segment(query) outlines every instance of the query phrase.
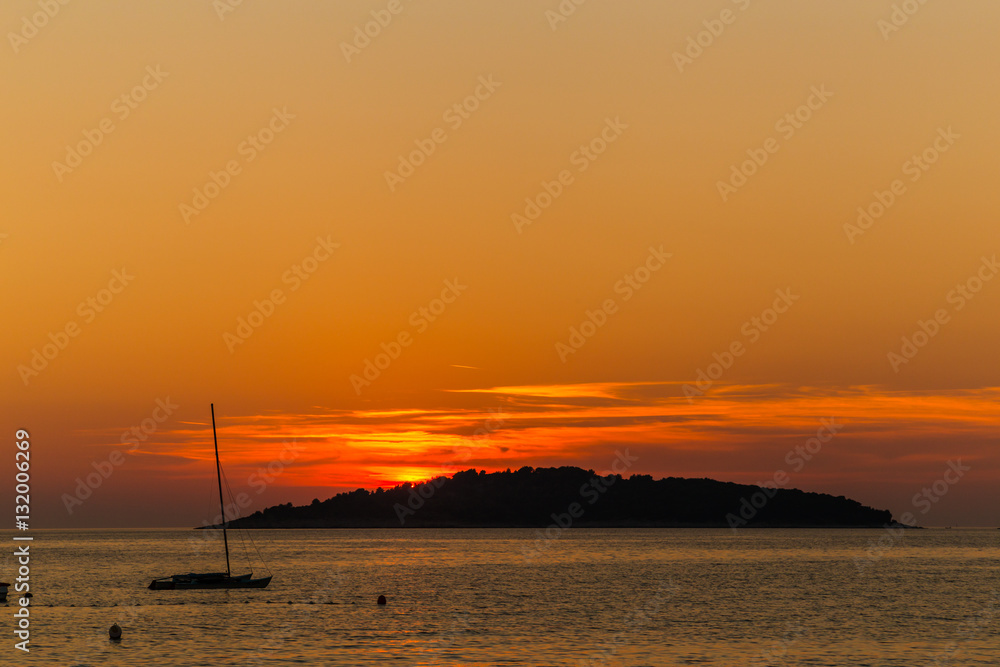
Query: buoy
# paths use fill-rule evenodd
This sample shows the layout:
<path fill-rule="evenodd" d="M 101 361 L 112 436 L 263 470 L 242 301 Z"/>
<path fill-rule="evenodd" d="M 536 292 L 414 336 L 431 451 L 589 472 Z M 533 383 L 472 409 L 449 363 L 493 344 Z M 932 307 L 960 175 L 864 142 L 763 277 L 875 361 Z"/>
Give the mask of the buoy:
<path fill-rule="evenodd" d="M 120 640 L 122 635 L 122 630 L 120 626 L 115 622 L 109 629 L 109 636 L 111 640 Z"/>
<path fill-rule="evenodd" d="M 386 605 L 387 603 L 386 599 L 384 595 L 379 595 L 377 602 L 378 605 Z"/>

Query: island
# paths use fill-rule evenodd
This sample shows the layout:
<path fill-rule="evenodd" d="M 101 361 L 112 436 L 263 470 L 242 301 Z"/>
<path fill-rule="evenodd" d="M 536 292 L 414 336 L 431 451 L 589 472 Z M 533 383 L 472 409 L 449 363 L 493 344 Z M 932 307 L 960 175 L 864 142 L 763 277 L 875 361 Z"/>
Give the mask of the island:
<path fill-rule="evenodd" d="M 344 492 L 322 501 L 316 498 L 307 506 L 278 505 L 229 522 L 230 527 L 244 528 L 535 527 L 723 527 L 727 528 L 798 527 L 878 528 L 895 524 L 890 511 L 874 509 L 846 497 L 766 486 L 747 485 L 713 480 L 669 477 L 657 480 L 648 475 L 602 475 L 575 467 L 543 468 L 524 467 L 516 471 L 488 472 L 470 469 L 417 484 L 406 483 L 393 488 Z"/>

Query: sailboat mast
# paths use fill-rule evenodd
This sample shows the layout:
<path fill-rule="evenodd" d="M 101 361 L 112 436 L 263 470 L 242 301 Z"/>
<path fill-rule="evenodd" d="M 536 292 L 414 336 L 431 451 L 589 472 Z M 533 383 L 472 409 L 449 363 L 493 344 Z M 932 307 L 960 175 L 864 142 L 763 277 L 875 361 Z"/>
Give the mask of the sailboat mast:
<path fill-rule="evenodd" d="M 218 483 L 223 532 L 226 556 L 227 572 L 227 576 L 231 575 L 226 526 L 227 522 L 225 514 L 225 509 L 221 484 L 221 467 L 219 459 L 218 447 L 214 411 L 214 404 L 210 404 L 211 406 L 214 445 L 217 468 L 217 479 Z"/>

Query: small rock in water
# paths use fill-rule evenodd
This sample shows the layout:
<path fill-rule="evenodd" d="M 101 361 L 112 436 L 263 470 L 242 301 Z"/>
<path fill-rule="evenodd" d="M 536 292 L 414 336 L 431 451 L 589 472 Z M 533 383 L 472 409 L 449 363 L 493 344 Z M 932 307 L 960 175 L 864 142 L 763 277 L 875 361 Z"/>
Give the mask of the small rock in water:
<path fill-rule="evenodd" d="M 377 604 L 380 605 L 386 605 L 387 601 L 384 595 L 380 595 L 377 600 Z"/>

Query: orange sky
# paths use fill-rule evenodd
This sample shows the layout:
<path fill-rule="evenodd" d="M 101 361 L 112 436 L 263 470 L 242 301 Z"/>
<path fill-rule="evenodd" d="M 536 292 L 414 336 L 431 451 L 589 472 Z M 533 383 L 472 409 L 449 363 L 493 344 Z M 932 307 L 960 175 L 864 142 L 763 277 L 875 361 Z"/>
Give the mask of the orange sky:
<path fill-rule="evenodd" d="M 558 2 L 246 2 L 223 14 L 209 2 L 67 4 L 47 18 L 37 3 L 18 0 L 0 7 L 8 45 L 0 63 L 3 77 L 0 254 L 4 291 L 3 425 L 32 431 L 35 518 L 43 526 L 192 525 L 214 515 L 208 404 L 215 401 L 230 485 L 249 491 L 255 508 L 472 467 L 492 469 L 568 464 L 605 469 L 623 446 L 639 457 L 634 472 L 760 482 L 785 469 L 795 487 L 850 496 L 900 514 L 958 458 L 973 468 L 920 520 L 927 524 L 996 525 L 997 340 L 1000 284 L 995 275 L 999 94 L 988 78 L 1000 52 L 993 35 L 1000 8 L 987 0 L 923 4 L 913 16 L 893 15 L 893 2 L 588 2 L 557 19 Z M 844 425 L 798 472 L 785 459 L 832 416 Z M 119 450 L 124 459 L 90 496 L 67 511 L 66 495 Z M 289 462 L 264 485 L 260 472 L 284 450 Z M 122 443 L 123 433 L 144 422 L 156 431 Z"/>

